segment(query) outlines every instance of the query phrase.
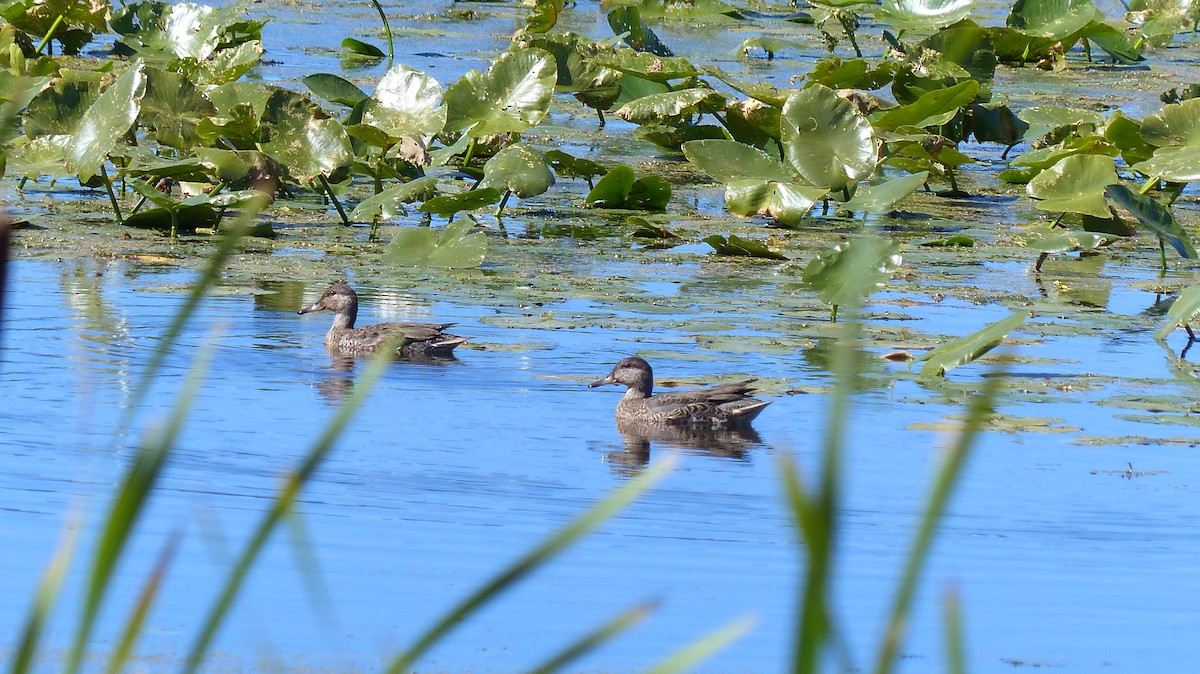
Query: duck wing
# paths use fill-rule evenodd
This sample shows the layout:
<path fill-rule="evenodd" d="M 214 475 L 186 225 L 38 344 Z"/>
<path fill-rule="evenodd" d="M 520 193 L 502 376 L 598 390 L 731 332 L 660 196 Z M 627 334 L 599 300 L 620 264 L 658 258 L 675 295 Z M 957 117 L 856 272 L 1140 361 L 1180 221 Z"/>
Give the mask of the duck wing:
<path fill-rule="evenodd" d="M 645 400 L 652 414 L 670 421 L 696 419 L 710 416 L 715 418 L 728 417 L 741 423 L 748 422 L 769 403 L 750 398 L 752 391 L 750 384 L 757 380 L 751 379 L 745 381 L 728 383 L 697 389 L 663 393 L 654 395 Z"/>
<path fill-rule="evenodd" d="M 352 345 L 356 350 L 369 351 L 376 350 L 388 341 L 402 336 L 404 344 L 415 342 L 435 340 L 443 336 L 443 330 L 454 324 L 434 324 L 385 322 L 354 329 L 341 337 L 341 342 Z"/>

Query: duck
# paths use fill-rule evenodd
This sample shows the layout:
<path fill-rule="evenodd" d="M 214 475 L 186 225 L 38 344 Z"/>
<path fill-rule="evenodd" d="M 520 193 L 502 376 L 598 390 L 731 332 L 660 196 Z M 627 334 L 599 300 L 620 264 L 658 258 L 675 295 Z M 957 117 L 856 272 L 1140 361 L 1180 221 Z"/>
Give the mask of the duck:
<path fill-rule="evenodd" d="M 327 351 L 344 354 L 362 354 L 373 353 L 390 340 L 403 336 L 402 340 L 396 348 L 397 355 L 408 358 L 453 357 L 452 351 L 468 339 L 443 332 L 454 323 L 435 324 L 387 322 L 355 328 L 358 309 L 358 298 L 356 292 L 345 282 L 335 282 L 328 287 L 317 301 L 311 305 L 298 310 L 298 315 L 325 310 L 334 312 L 333 323 L 324 340 Z"/>
<path fill-rule="evenodd" d="M 770 402 L 753 398 L 751 385 L 756 379 L 721 384 L 704 388 L 653 394 L 653 371 L 649 363 L 641 357 L 626 357 L 618 362 L 607 376 L 589 384 L 589 388 L 612 384 L 624 385 L 628 388 L 616 408 L 617 424 L 681 426 L 719 430 L 747 428 Z"/>

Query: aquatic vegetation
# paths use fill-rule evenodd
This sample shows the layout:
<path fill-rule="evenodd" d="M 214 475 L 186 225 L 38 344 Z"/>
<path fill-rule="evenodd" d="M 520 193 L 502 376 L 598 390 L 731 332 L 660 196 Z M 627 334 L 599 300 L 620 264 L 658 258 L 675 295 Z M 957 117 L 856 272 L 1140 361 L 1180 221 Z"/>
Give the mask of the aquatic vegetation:
<path fill-rule="evenodd" d="M 1021 325 L 1031 314 L 1027 311 L 1018 311 L 1005 318 L 988 325 L 976 332 L 946 343 L 923 355 L 919 360 L 923 362 L 920 372 L 921 377 L 944 377 L 946 373 L 958 366 L 974 361 L 1001 344 L 1009 332 Z"/>

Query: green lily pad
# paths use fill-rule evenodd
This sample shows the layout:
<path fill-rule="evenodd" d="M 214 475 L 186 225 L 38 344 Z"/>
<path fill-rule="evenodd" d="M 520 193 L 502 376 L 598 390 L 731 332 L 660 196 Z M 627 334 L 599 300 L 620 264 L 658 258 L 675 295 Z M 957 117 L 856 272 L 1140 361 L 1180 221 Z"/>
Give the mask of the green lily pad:
<path fill-rule="evenodd" d="M 619 7 L 608 13 L 607 22 L 615 35 L 625 35 L 624 42 L 639 52 L 645 52 L 659 56 L 672 56 L 672 52 L 642 19 L 639 7 Z"/>
<path fill-rule="evenodd" d="M 1170 244 L 1184 259 L 1196 259 L 1197 253 L 1188 234 L 1180 225 L 1168 208 L 1152 198 L 1133 191 L 1124 185 L 1116 184 L 1106 188 L 1105 195 L 1119 204 L 1137 219 L 1139 223 L 1154 231 L 1159 237 Z"/>
<path fill-rule="evenodd" d="M 1098 128 L 1104 124 L 1105 120 L 1104 116 L 1096 112 L 1056 106 L 1036 105 L 1022 110 L 1018 113 L 1018 117 L 1030 126 L 1024 136 L 1024 140 L 1034 140 L 1052 132 L 1073 127 L 1085 127 Z"/>
<path fill-rule="evenodd" d="M 440 132 L 446 124 L 447 108 L 441 104 L 443 92 L 437 80 L 427 74 L 397 63 L 385 73 L 367 102 L 363 115 L 363 121 L 384 131 L 393 137 L 411 137 L 418 138 L 432 136 Z"/>
<path fill-rule="evenodd" d="M 925 171 L 899 177 L 859 190 L 852 199 L 842 205 L 845 210 L 853 212 L 863 212 L 875 214 L 882 214 L 890 212 L 896 204 L 920 188 L 928 179 L 929 172 Z"/>
<path fill-rule="evenodd" d="M 919 360 L 924 361 L 920 373 L 920 377 L 941 377 L 956 367 L 976 360 L 1002 343 L 1007 334 L 1028 319 L 1031 314 L 1027 311 L 1019 311 L 1005 318 L 995 322 L 976 332 L 944 344 L 923 355 Z"/>
<path fill-rule="evenodd" d="M 596 183 L 595 187 L 589 192 L 585 200 L 586 205 L 591 208 L 663 210 L 668 202 L 672 192 L 670 185 L 666 180 L 658 176 L 645 176 L 637 179 L 632 168 L 623 164 L 615 167 Z"/>
<path fill-rule="evenodd" d="M 458 212 L 466 210 L 475 210 L 499 202 L 502 196 L 501 192 L 494 188 L 484 188 L 471 190 L 455 194 L 436 197 L 426 200 L 418 210 L 435 215 L 446 217 L 451 217 Z"/>
<path fill-rule="evenodd" d="M 99 172 L 102 164 L 113 150 L 123 139 L 136 120 L 141 108 L 141 99 L 145 92 L 146 82 L 143 62 L 137 61 L 129 67 L 111 86 L 107 88 L 83 114 L 66 149 L 67 164 L 71 171 L 77 173 L 82 181 L 86 182 Z"/>
<path fill-rule="evenodd" d="M 594 177 L 604 175 L 609 170 L 602 165 L 589 159 L 576 157 L 560 150 L 550 150 L 545 153 L 545 159 L 557 174 L 563 176 L 571 178 L 583 178 L 589 181 Z"/>
<path fill-rule="evenodd" d="M 251 0 L 239 0 L 219 8 L 187 2 L 173 4 L 154 1 L 132 3 L 114 12 L 110 25 L 119 36 L 113 50 L 122 55 L 136 54 L 147 61 L 162 64 L 178 59 L 206 60 L 214 56 L 216 52 L 258 40 L 261 36 L 261 22 L 247 22 L 244 18 L 251 4 Z"/>
<path fill-rule="evenodd" d="M 350 219 L 356 221 L 369 221 L 378 217 L 389 218 L 407 214 L 403 204 L 419 200 L 427 199 L 437 192 L 437 176 L 426 176 L 387 189 L 365 200 L 357 205 L 350 214 Z"/>
<path fill-rule="evenodd" d="M 785 182 L 795 179 L 794 171 L 788 166 L 757 148 L 736 141 L 715 139 L 686 142 L 681 147 L 686 158 L 713 179 L 723 183 L 728 183 L 738 180 L 753 178 Z"/>
<path fill-rule="evenodd" d="M 875 12 L 875 19 L 889 24 L 896 29 L 911 32 L 929 33 L 953 24 L 967 17 L 975 6 L 975 0 L 884 0 L 883 4 Z"/>
<path fill-rule="evenodd" d="M 825 196 L 828 191 L 824 188 L 799 184 L 792 182 L 749 178 L 730 181 L 726 186 L 725 197 L 726 208 L 732 213 L 745 216 L 756 215 L 765 215 L 773 218 L 785 225 L 794 227 L 800 225 L 815 202 Z"/>
<path fill-rule="evenodd" d="M 1135 164 L 1132 168 L 1138 172 L 1156 179 L 1178 182 L 1190 182 L 1200 179 L 1200 145 L 1164 147 L 1157 149 L 1150 158 Z"/>
<path fill-rule="evenodd" d="M 299 182 L 306 183 L 322 175 L 335 183 L 347 178 L 354 155 L 344 128 L 337 120 L 328 118 L 320 108 L 299 94 L 281 89 L 275 91 L 267 103 L 267 112 L 264 118 L 271 123 L 266 128 L 266 141 L 258 145 L 261 151 L 286 168 L 289 174 Z"/>
<path fill-rule="evenodd" d="M 448 88 L 445 95 L 446 114 L 445 131 L 466 130 L 467 135 L 476 138 L 489 135 L 524 131 L 536 124 L 547 114 L 557 78 L 557 69 L 553 57 L 544 50 L 527 48 L 509 51 L 499 56 L 485 73 L 471 69 Z"/>
<path fill-rule="evenodd" d="M 822 302 L 834 306 L 855 305 L 885 285 L 902 263 L 898 244 L 891 240 L 869 236 L 863 236 L 821 252 L 805 267 L 802 276 L 803 283 L 818 293 Z"/>
<path fill-rule="evenodd" d="M 1052 227 L 1039 227 L 1024 232 L 1019 239 L 1022 245 L 1037 251 L 1048 254 L 1055 254 L 1078 251 L 1091 251 L 1108 242 L 1112 237 L 1101 234 L 1085 231 L 1065 231 L 1061 229 Z"/>
<path fill-rule="evenodd" d="M 866 177 L 874 170 L 877 158 L 877 144 L 871 124 L 856 111 L 853 105 L 824 85 L 815 85 L 790 95 L 783 108 L 781 133 L 786 158 L 808 183 L 837 190 Z"/>
<path fill-rule="evenodd" d="M 1016 0 L 1007 19 L 1007 25 L 1032 36 L 1056 40 L 1061 40 L 1081 30 L 1096 16 L 1097 10 L 1092 0 Z"/>
<path fill-rule="evenodd" d="M 666 83 L 674 80 L 698 76 L 701 72 L 687 60 L 680 57 L 669 57 L 634 51 L 633 49 L 621 49 L 612 55 L 596 57 L 596 63 L 601 66 L 657 83 Z"/>
<path fill-rule="evenodd" d="M 514 144 L 506 147 L 487 161 L 484 167 L 485 175 L 478 187 L 485 188 L 491 187 L 503 191 L 511 192 L 521 199 L 539 195 L 547 191 L 556 181 L 543 156 L 524 144 Z"/>
<path fill-rule="evenodd" d="M 744 40 L 735 51 L 735 55 L 744 56 L 755 50 L 761 50 L 766 53 L 768 60 L 773 59 L 775 54 L 786 49 L 802 50 L 808 46 L 804 43 L 797 41 L 768 36 L 756 36 Z"/>
<path fill-rule="evenodd" d="M 303 81 L 312 93 L 328 101 L 348 106 L 353 107 L 368 96 L 362 89 L 340 76 L 326 73 L 314 73 L 304 77 Z"/>
<path fill-rule="evenodd" d="M 395 235 L 384 254 L 383 262 L 402 267 L 431 267 L 455 269 L 477 267 L 483 262 L 487 251 L 487 237 L 481 232 L 470 233 L 474 225 L 469 219 L 447 225 L 441 232 L 428 228 L 406 228 Z"/>
<path fill-rule="evenodd" d="M 950 87 L 925 92 L 914 102 L 888 110 L 877 116 L 872 123 L 875 127 L 893 132 L 902 127 L 910 127 L 925 128 L 944 125 L 957 115 L 961 109 L 975 100 L 980 88 L 979 82 L 972 80 L 966 80 Z"/>
<path fill-rule="evenodd" d="M 1039 209 L 1047 211 L 1081 213 L 1103 218 L 1110 216 L 1110 211 L 1105 199 L 1105 188 L 1118 182 L 1114 163 L 1111 157 L 1096 155 L 1071 155 L 1037 175 L 1027 186 L 1027 191 L 1031 197 L 1041 200 L 1034 205 Z"/>
<path fill-rule="evenodd" d="M 177 73 L 166 70 L 147 68 L 146 90 L 141 102 L 140 122 L 158 143 L 182 150 L 189 150 L 201 142 L 196 128 L 203 119 L 217 115 L 215 107 L 191 81 Z"/>
<path fill-rule="evenodd" d="M 721 235 L 712 235 L 703 239 L 704 242 L 709 244 L 717 255 L 751 257 L 775 260 L 786 260 L 790 258 L 780 253 L 771 250 L 762 244 L 730 233 L 729 238 Z"/>
<path fill-rule="evenodd" d="M 344 52 L 351 55 L 367 58 L 385 58 L 387 55 L 382 49 L 372 44 L 351 37 L 347 37 L 341 41 L 340 45 Z"/>
<path fill-rule="evenodd" d="M 75 71 L 64 70 L 52 85 L 42 90 L 30 101 L 23 120 L 26 135 L 31 138 L 46 135 L 68 135 L 73 133 L 84 113 L 100 95 L 100 73 L 79 73 Z"/>
<path fill-rule="evenodd" d="M 719 92 L 703 87 L 698 87 L 658 94 L 649 95 L 626 104 L 614 113 L 617 117 L 639 125 L 672 124 L 702 112 L 723 108 L 726 102 L 725 96 Z"/>
<path fill-rule="evenodd" d="M 1194 285 L 1184 289 L 1172 304 L 1167 313 L 1167 322 L 1154 333 L 1154 337 L 1159 340 L 1164 340 L 1176 327 L 1185 326 L 1195 319 L 1200 310 L 1200 285 Z"/>

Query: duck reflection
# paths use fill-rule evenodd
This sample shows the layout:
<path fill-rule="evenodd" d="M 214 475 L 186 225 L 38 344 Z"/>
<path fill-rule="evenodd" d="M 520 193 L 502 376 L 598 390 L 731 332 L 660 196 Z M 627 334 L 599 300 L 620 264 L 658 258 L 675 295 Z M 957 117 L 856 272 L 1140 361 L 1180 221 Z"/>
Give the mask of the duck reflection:
<path fill-rule="evenodd" d="M 373 354 L 348 354 L 336 348 L 328 348 L 327 352 L 331 360 L 323 377 L 314 386 L 327 404 L 337 405 L 344 401 L 351 393 L 355 384 L 357 363 L 368 360 Z M 389 357 L 392 361 L 415 365 L 443 366 L 462 363 L 451 354 L 435 356 L 430 355 L 408 356 L 395 355 Z"/>
<path fill-rule="evenodd" d="M 718 429 L 677 426 L 667 426 L 627 420 L 617 420 L 617 427 L 622 437 L 622 450 L 605 452 L 604 458 L 618 474 L 630 476 L 635 475 L 650 462 L 653 445 L 660 449 L 681 449 L 691 454 L 700 455 L 742 462 L 749 461 L 749 453 L 753 448 L 765 446 L 757 432 L 749 426 L 732 429 Z"/>

